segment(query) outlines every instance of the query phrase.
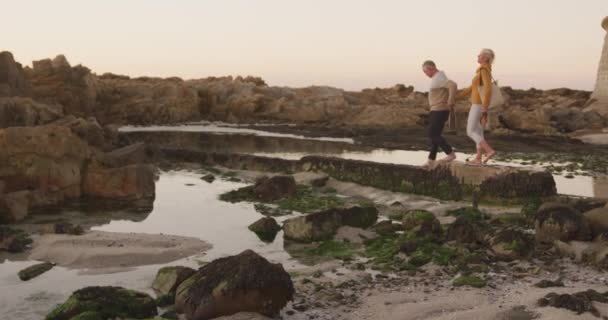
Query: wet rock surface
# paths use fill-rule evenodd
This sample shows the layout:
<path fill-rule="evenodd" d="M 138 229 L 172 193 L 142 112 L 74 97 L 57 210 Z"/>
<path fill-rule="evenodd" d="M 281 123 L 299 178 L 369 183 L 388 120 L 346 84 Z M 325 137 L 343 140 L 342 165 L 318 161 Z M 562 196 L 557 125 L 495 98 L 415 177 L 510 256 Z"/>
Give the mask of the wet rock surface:
<path fill-rule="evenodd" d="M 272 264 L 252 251 L 248 250 L 237 255 L 216 260 L 202 267 L 191 277 L 180 285 L 177 290 L 176 301 L 176 310 L 185 313 L 190 320 L 209 319 L 221 316 L 234 314 L 240 312 L 254 312 L 273 317 L 293 298 L 294 291 L 293 284 L 289 275 L 280 264 Z"/>
<path fill-rule="evenodd" d="M 275 239 L 276 235 L 281 229 L 281 228 L 274 218 L 270 217 L 264 217 L 251 224 L 248 228 L 252 231 L 263 241 L 267 242 L 271 242 Z"/>
<path fill-rule="evenodd" d="M 536 241 L 549 243 L 555 240 L 565 241 L 576 240 L 586 241 L 591 240 L 591 233 L 589 224 L 582 214 L 570 206 L 562 203 L 544 203 L 538 210 L 535 217 L 535 232 Z"/>
<path fill-rule="evenodd" d="M 291 176 L 275 176 L 268 178 L 269 177 L 264 177 L 257 180 L 253 188 L 254 193 L 259 200 L 266 201 L 275 201 L 283 198 L 288 197 L 295 195 L 296 191 L 296 184 L 295 179 Z"/>
<path fill-rule="evenodd" d="M 157 292 L 161 294 L 174 294 L 180 284 L 191 276 L 196 272 L 194 269 L 186 267 L 180 266 L 174 266 L 170 267 L 164 267 L 159 270 L 151 287 Z"/>
<path fill-rule="evenodd" d="M 126 289 L 119 287 L 87 287 L 76 291 L 70 296 L 66 302 L 56 307 L 45 318 L 51 320 L 90 319 L 132 318 L 139 319 L 151 318 L 157 315 L 157 310 L 154 300 L 147 294 Z"/>

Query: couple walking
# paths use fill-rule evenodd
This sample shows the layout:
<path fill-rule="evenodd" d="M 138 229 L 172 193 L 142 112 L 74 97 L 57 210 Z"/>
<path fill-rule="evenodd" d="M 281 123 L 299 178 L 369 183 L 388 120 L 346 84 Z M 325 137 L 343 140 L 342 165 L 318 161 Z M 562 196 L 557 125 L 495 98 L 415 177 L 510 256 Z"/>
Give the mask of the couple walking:
<path fill-rule="evenodd" d="M 474 165 L 482 165 L 486 163 L 495 155 L 495 151 L 484 138 L 484 127 L 487 123 L 488 111 L 492 97 L 492 78 L 491 74 L 492 66 L 495 56 L 491 49 L 482 49 L 478 56 L 479 66 L 470 86 L 457 93 L 457 84 L 448 79 L 444 72 L 439 70 L 433 61 L 425 61 L 422 67 L 423 71 L 431 80 L 428 98 L 430 107 L 429 128 L 429 135 L 431 142 L 431 149 L 426 166 L 432 166 L 436 159 L 437 153 L 440 148 L 448 155 L 439 161 L 449 162 L 456 159 L 456 154 L 442 135 L 443 129 L 453 110 L 456 99 L 460 99 L 470 96 L 472 105 L 469 111 L 467 123 L 467 135 L 475 142 L 477 151 L 475 157 L 467 163 Z"/>

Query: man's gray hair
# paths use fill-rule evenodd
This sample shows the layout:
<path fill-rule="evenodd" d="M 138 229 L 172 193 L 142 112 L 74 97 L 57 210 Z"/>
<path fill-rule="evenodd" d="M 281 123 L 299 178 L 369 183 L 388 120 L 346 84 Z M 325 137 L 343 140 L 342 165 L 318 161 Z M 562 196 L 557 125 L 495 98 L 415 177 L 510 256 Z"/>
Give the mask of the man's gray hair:
<path fill-rule="evenodd" d="M 430 60 L 426 60 L 422 65 L 423 68 L 430 67 L 435 68 L 436 70 L 436 65 L 434 61 Z"/>

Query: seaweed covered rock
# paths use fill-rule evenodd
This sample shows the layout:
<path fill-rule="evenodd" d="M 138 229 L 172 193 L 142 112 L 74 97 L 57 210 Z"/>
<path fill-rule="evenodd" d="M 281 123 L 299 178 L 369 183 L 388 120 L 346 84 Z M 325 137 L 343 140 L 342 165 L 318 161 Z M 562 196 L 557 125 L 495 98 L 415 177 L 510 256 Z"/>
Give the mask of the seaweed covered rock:
<path fill-rule="evenodd" d="M 372 230 L 377 233 L 383 235 L 392 234 L 402 229 L 401 225 L 393 223 L 391 220 L 384 220 L 379 222 L 372 226 Z"/>
<path fill-rule="evenodd" d="M 53 268 L 54 264 L 47 262 L 43 263 L 40 263 L 26 268 L 22 270 L 18 273 L 19 278 L 23 281 L 27 281 L 36 277 L 48 271 Z"/>
<path fill-rule="evenodd" d="M 276 235 L 280 230 L 281 228 L 273 217 L 264 217 L 251 224 L 248 228 L 256 234 L 262 241 L 270 242 L 274 241 Z"/>
<path fill-rule="evenodd" d="M 505 228 L 495 233 L 491 238 L 489 242 L 492 250 L 498 259 L 508 261 L 525 258 L 532 252 L 534 243 L 533 242 L 533 237 L 521 230 L 513 228 Z"/>
<path fill-rule="evenodd" d="M 442 234 L 442 230 L 441 225 L 437 218 L 430 212 L 422 210 L 412 210 L 405 214 L 402 220 L 403 229 L 407 232 L 413 232 L 417 237 L 427 235 L 431 236 L 435 238 L 440 238 Z"/>
<path fill-rule="evenodd" d="M 586 241 L 591 239 L 591 233 L 589 224 L 582 214 L 570 206 L 562 203 L 544 203 L 538 210 L 534 219 L 535 231 L 535 237 L 537 242 L 547 243 L 551 243 L 556 240 L 567 242 L 573 240 L 577 240 Z"/>
<path fill-rule="evenodd" d="M 76 291 L 70 296 L 66 302 L 58 306 L 46 316 L 46 320 L 96 319 L 110 319 L 119 318 L 142 319 L 150 318 L 157 315 L 156 305 L 154 299 L 147 294 L 126 289 L 119 287 L 113 287 L 109 286 L 103 287 L 93 286 L 95 287 L 87 287 Z"/>
<path fill-rule="evenodd" d="M 186 267 L 180 266 L 172 266 L 168 267 L 163 267 L 158 271 L 154 281 L 152 284 L 152 288 L 158 293 L 163 294 L 175 293 L 175 292 L 180 284 L 191 276 L 196 272 L 194 269 Z"/>
<path fill-rule="evenodd" d="M 257 199 L 265 202 L 269 202 L 277 200 L 295 195 L 297 190 L 296 185 L 295 179 L 291 176 L 274 176 L 269 178 L 267 177 L 263 177 L 257 180 L 254 186 L 253 190 L 255 195 Z"/>
<path fill-rule="evenodd" d="M 462 243 L 484 243 L 487 231 L 487 225 L 484 220 L 483 214 L 477 208 L 462 208 L 448 212 L 457 217 L 453 223 L 449 225 L 446 231 L 446 239 L 449 241 L 456 241 Z"/>
<path fill-rule="evenodd" d="M 199 269 L 195 274 L 179 286 L 176 293 L 176 310 L 181 313 L 185 313 L 188 319 L 193 320 L 211 319 L 222 316 L 235 314 L 239 312 L 253 312 L 272 317 L 276 316 L 283 307 L 293 298 L 294 292 L 293 284 L 289 275 L 280 264 L 273 264 L 251 250 L 247 250 L 237 255 L 215 260 Z"/>
<path fill-rule="evenodd" d="M 0 226 L 0 251 L 7 251 L 11 253 L 17 253 L 25 251 L 30 244 L 31 246 L 32 240 L 24 231 L 10 228 L 5 226 Z"/>
<path fill-rule="evenodd" d="M 302 242 L 310 242 L 330 239 L 340 226 L 349 226 L 359 228 L 366 228 L 371 226 L 376 222 L 378 215 L 376 207 L 360 207 L 356 206 L 349 208 L 335 208 L 306 215 L 286 220 L 283 227 L 285 238 L 291 240 Z"/>
<path fill-rule="evenodd" d="M 550 293 L 538 300 L 538 305 L 542 307 L 551 306 L 551 307 L 567 309 L 580 314 L 588 312 L 598 317 L 600 316 L 599 311 L 594 307 L 593 302 L 608 303 L 608 293 L 603 294 L 591 289 L 590 290 L 579 292 L 572 294 L 564 294 Z"/>

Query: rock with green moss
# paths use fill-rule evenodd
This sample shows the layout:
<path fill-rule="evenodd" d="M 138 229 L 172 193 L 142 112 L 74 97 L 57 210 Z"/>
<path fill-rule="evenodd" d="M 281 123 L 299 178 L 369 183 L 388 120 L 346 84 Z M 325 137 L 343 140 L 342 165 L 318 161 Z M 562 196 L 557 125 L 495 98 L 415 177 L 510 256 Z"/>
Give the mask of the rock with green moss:
<path fill-rule="evenodd" d="M 28 234 L 21 230 L 15 229 L 10 228 L 5 226 L 0 226 L 0 251 L 7 251 L 11 253 L 17 253 L 25 251 L 32 243 L 32 239 L 30 238 Z"/>
<path fill-rule="evenodd" d="M 462 275 L 453 280 L 453 285 L 456 286 L 469 286 L 477 288 L 481 288 L 486 286 L 486 281 L 477 276 L 467 275 Z"/>
<path fill-rule="evenodd" d="M 440 238 L 442 234 L 442 229 L 440 223 L 433 213 L 427 211 L 421 210 L 412 210 L 405 214 L 402 220 L 402 226 L 406 232 L 411 232 L 419 236 L 427 235 L 431 235 L 437 238 Z"/>
<path fill-rule="evenodd" d="M 301 242 L 307 242 L 327 240 L 333 237 L 340 226 L 348 226 L 360 228 L 366 228 L 372 226 L 376 221 L 378 217 L 378 213 L 376 207 L 362 207 L 357 206 L 348 208 L 335 208 L 306 215 L 286 220 L 283 227 L 285 239 Z"/>
<path fill-rule="evenodd" d="M 193 320 L 209 319 L 241 312 L 253 312 L 272 317 L 276 316 L 287 303 L 293 299 L 294 289 L 290 276 L 283 268 L 281 264 L 273 264 L 251 250 L 247 250 L 237 255 L 218 259 L 202 267 L 191 277 L 179 286 L 176 293 L 176 311 L 185 314 L 188 319 Z"/>
<path fill-rule="evenodd" d="M 544 243 L 552 243 L 556 240 L 567 242 L 573 240 L 587 241 L 591 239 L 591 232 L 588 220 L 579 212 L 569 205 L 561 203 L 545 203 L 539 208 L 534 220 L 535 230 L 535 237 L 536 241 Z"/>
<path fill-rule="evenodd" d="M 446 231 L 446 239 L 450 241 L 456 241 L 462 243 L 484 243 L 488 229 L 482 213 L 477 208 L 462 208 L 448 213 L 457 217 L 453 223 L 449 225 Z"/>
<path fill-rule="evenodd" d="M 58 306 L 46 316 L 46 320 L 69 320 L 78 319 L 82 320 L 123 318 L 136 319 L 142 319 L 151 318 L 157 315 L 157 311 L 154 299 L 147 294 L 126 289 L 119 287 L 87 287 L 76 291 L 70 296 L 66 302 Z"/>
<path fill-rule="evenodd" d="M 273 217 L 264 217 L 249 225 L 248 229 L 252 231 L 263 241 L 267 242 L 271 242 L 275 240 L 276 235 L 280 230 L 281 228 Z"/>
<path fill-rule="evenodd" d="M 275 201 L 283 198 L 290 197 L 296 194 L 296 184 L 295 180 L 293 176 L 274 176 L 269 178 L 267 177 L 263 177 L 257 180 L 254 186 L 253 191 L 257 199 L 266 202 Z"/>
<path fill-rule="evenodd" d="M 382 235 L 391 234 L 392 234 L 402 229 L 401 225 L 393 223 L 391 220 L 386 220 L 376 223 L 373 227 L 372 225 L 372 230 L 377 233 Z"/>
<path fill-rule="evenodd" d="M 176 289 L 180 284 L 191 276 L 196 272 L 194 269 L 186 267 L 180 266 L 170 266 L 168 267 L 164 267 L 159 270 L 152 284 L 152 288 L 158 293 L 163 294 L 175 293 Z"/>
<path fill-rule="evenodd" d="M 514 228 L 506 228 L 498 231 L 492 236 L 490 241 L 491 248 L 497 258 L 504 261 L 510 261 L 518 259 L 523 259 L 529 256 L 533 249 L 534 245 L 534 240 L 532 236 L 522 230 Z"/>
<path fill-rule="evenodd" d="M 27 281 L 36 277 L 48 271 L 54 267 L 54 264 L 47 262 L 45 262 L 28 267 L 18 272 L 18 274 L 19 278 L 23 281 Z"/>

